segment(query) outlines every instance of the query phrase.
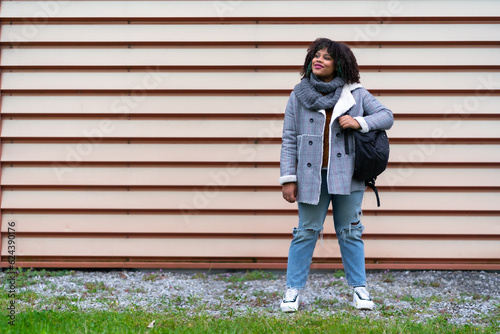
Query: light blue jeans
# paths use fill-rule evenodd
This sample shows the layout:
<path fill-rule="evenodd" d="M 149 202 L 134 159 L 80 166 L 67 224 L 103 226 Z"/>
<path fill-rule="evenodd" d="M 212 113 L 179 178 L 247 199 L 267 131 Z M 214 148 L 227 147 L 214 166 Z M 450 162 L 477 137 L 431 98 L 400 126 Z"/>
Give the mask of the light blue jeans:
<path fill-rule="evenodd" d="M 289 250 L 287 272 L 287 288 L 303 289 L 306 284 L 310 269 L 313 253 L 319 236 L 323 229 L 323 225 L 331 201 L 332 205 L 334 225 L 340 249 L 348 286 L 365 286 L 366 282 L 364 244 L 361 238 L 364 227 L 360 222 L 361 214 L 361 207 L 364 191 L 356 191 L 348 195 L 334 195 L 328 194 L 326 176 L 326 170 L 323 170 L 320 200 L 317 205 L 298 203 L 299 215 L 299 226 L 293 230 L 293 238 Z"/>

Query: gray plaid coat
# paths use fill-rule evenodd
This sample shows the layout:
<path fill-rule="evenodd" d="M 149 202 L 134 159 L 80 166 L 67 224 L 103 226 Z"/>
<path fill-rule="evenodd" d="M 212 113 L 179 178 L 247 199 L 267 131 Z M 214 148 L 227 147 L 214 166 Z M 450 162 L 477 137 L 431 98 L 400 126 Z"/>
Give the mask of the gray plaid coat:
<path fill-rule="evenodd" d="M 297 201 L 317 205 L 319 200 L 321 185 L 321 172 L 323 156 L 323 138 L 326 116 L 324 110 L 309 110 L 304 107 L 292 91 L 286 107 L 283 131 L 280 164 L 280 184 L 291 182 L 297 182 Z M 353 178 L 354 166 L 354 154 L 346 155 L 344 139 L 345 132 L 340 128 L 338 117 L 349 111 L 349 115 L 355 118 L 361 126 L 360 131 L 365 132 L 376 129 L 389 129 L 393 123 L 393 114 L 377 100 L 360 84 L 352 84 L 343 86 L 340 98 L 334 107 L 330 125 L 328 176 L 328 191 L 332 194 L 350 194 L 350 192 L 365 189 L 364 181 L 360 181 Z M 354 147 L 353 135 L 349 134 L 348 140 L 350 149 Z"/>

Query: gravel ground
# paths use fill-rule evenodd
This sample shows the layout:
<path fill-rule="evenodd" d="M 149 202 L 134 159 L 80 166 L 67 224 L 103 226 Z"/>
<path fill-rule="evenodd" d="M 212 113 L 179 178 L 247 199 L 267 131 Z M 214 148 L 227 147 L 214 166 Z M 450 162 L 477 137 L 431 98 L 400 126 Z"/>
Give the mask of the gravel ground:
<path fill-rule="evenodd" d="M 285 272 L 254 271 L 250 272 L 220 272 L 216 273 L 163 271 L 66 271 L 67 275 L 55 277 L 37 276 L 26 279 L 24 287 L 17 288 L 18 310 L 29 308 L 41 310 L 47 309 L 84 311 L 90 309 L 113 310 L 140 310 L 154 312 L 175 309 L 183 309 L 190 313 L 204 312 L 214 316 L 234 315 L 255 311 L 272 316 L 284 316 L 279 309 L 279 302 L 285 290 Z M 500 319 L 500 273 L 479 271 L 367 271 L 368 288 L 377 307 L 372 311 L 355 311 L 352 305 L 352 293 L 345 281 L 342 271 L 332 272 L 311 272 L 306 289 L 301 292 L 300 312 L 309 311 L 326 315 L 342 312 L 346 312 L 376 319 L 399 317 L 419 322 L 442 316 L 452 323 L 483 326 Z M 0 279 L 5 280 L 7 273 L 1 272 Z"/>

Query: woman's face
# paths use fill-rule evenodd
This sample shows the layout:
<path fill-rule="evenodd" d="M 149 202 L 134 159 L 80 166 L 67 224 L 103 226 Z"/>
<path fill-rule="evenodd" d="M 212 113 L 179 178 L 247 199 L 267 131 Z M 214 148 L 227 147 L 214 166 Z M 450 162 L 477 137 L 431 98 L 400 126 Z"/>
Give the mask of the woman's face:
<path fill-rule="evenodd" d="M 335 75 L 334 74 L 334 60 L 328 53 L 326 48 L 317 51 L 312 61 L 312 73 L 321 80 L 325 82 L 328 82 L 334 79 Z"/>

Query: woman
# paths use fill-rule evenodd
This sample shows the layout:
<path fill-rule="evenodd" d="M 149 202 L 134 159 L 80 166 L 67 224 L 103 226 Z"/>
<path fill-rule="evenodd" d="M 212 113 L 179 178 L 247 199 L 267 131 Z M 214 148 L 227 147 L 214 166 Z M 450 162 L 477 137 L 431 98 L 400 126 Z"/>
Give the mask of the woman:
<path fill-rule="evenodd" d="M 332 203 L 334 224 L 348 285 L 354 287 L 353 298 L 355 307 L 359 309 L 372 309 L 374 305 L 366 288 L 364 245 L 361 237 L 364 226 L 360 223 L 361 213 L 361 205 L 365 188 L 364 181 L 353 179 L 354 154 L 346 154 L 344 136 L 346 136 L 350 147 L 354 145 L 353 136 L 348 129 L 366 132 L 375 129 L 389 129 L 393 123 L 392 112 L 379 103 L 359 82 L 359 71 L 355 56 L 347 45 L 324 38 L 319 38 L 309 46 L 301 73 L 302 79 L 291 94 L 286 107 L 282 143 L 280 165 L 282 192 L 284 199 L 291 203 L 298 201 L 299 224 L 293 231 L 293 238 L 289 251 L 287 273 L 287 290 L 281 304 L 282 312 L 293 312 L 298 310 L 299 300 L 299 291 L 305 287 L 317 239 L 323 229 L 323 225 L 330 203 Z"/>

